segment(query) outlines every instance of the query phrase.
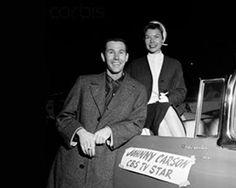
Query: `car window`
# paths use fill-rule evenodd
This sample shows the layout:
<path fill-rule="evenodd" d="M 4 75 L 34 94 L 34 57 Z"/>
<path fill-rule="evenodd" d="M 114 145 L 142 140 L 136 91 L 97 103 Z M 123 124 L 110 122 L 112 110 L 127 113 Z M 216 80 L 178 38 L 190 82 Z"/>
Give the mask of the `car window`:
<path fill-rule="evenodd" d="M 196 119 L 196 131 L 195 131 L 197 136 L 211 137 L 214 136 L 214 137 L 218 136 L 219 128 L 219 123 L 222 111 L 221 111 L 223 103 L 225 80 L 224 78 L 219 78 L 217 79 L 208 79 L 202 80 L 200 81 L 199 92 L 197 108 Z"/>
<path fill-rule="evenodd" d="M 234 83 L 233 90 L 232 99 L 233 97 L 232 104 L 232 111 L 231 118 L 232 116 L 231 121 L 231 129 L 232 135 L 234 138 L 235 140 L 236 138 L 236 83 Z"/>
<path fill-rule="evenodd" d="M 222 110 L 223 108 L 223 112 L 221 116 L 220 127 L 221 127 L 220 132 L 219 138 L 217 142 L 218 145 L 232 150 L 236 150 L 236 70 L 233 74 L 229 75 L 228 79 L 227 80 L 227 87 L 225 91 L 224 104 Z"/>

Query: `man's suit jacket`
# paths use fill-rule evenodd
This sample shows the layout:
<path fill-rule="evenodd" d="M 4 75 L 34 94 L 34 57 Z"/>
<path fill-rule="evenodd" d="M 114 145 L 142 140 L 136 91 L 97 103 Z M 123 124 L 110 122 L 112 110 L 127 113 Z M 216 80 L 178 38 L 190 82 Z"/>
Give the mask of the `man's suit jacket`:
<path fill-rule="evenodd" d="M 180 106 L 183 102 L 186 96 L 187 91 L 183 75 L 183 72 L 182 67 L 179 61 L 175 59 L 171 58 L 167 56 L 164 56 L 163 64 L 161 70 L 159 77 L 158 83 L 159 87 L 159 91 L 162 92 L 168 91 L 169 92 L 168 96 L 170 104 L 172 104 L 177 110 L 179 114 L 183 114 L 183 110 L 182 106 Z M 148 101 L 151 96 L 152 88 L 152 81 L 153 83 L 152 75 L 148 61 L 147 56 L 144 56 L 133 61 L 126 66 L 125 69 L 131 76 L 140 82 L 146 87 L 148 97 Z"/>
<path fill-rule="evenodd" d="M 60 147 L 50 174 L 48 187 L 67 188 L 76 188 L 85 186 L 87 188 L 111 188 L 112 186 L 113 167 L 116 155 L 116 149 L 127 142 L 133 137 L 140 134 L 145 122 L 147 106 L 147 97 L 145 87 L 141 84 L 126 74 L 120 87 L 105 110 L 105 73 L 101 74 L 97 75 L 82 76 L 78 78 L 76 83 L 70 92 L 65 102 L 63 110 L 60 113 L 57 118 L 57 122 L 58 130 L 64 141 L 64 145 Z M 114 146 L 110 149 L 106 144 L 95 147 L 95 157 L 91 158 L 83 155 L 79 142 L 74 148 L 70 143 L 76 130 L 80 127 L 84 127 L 89 132 L 94 133 L 98 130 L 108 126 L 112 129 Z"/>

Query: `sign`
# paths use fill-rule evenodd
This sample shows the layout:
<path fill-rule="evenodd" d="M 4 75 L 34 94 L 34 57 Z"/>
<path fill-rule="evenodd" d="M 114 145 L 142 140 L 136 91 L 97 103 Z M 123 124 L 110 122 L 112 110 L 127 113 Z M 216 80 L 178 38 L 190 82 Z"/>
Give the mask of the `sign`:
<path fill-rule="evenodd" d="M 149 176 L 158 179 L 179 185 L 180 187 L 189 185 L 188 177 L 191 166 L 195 163 L 195 156 L 190 157 L 164 152 L 143 148 L 129 147 L 131 148 L 127 148 L 123 156 L 119 165 L 120 168 L 131 171 Z"/>

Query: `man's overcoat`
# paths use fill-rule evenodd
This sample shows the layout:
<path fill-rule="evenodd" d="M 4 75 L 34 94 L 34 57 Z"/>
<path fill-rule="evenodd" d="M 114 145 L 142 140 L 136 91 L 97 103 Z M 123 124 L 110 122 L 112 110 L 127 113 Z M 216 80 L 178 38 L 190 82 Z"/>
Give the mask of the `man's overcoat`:
<path fill-rule="evenodd" d="M 127 74 L 126 73 L 123 82 L 108 106 L 105 109 L 105 73 L 96 75 L 80 76 L 71 90 L 65 102 L 63 109 L 57 117 L 57 127 L 60 135 L 62 136 L 64 143 L 59 149 L 52 167 L 49 178 L 48 188 L 111 188 L 112 186 L 113 168 L 115 160 L 117 149 L 128 141 L 133 137 L 140 134 L 145 122 L 147 106 L 146 108 L 147 100 L 146 91 L 143 85 L 136 81 Z M 75 147 L 70 144 L 78 127 L 83 127 L 88 131 L 94 133 L 105 126 L 109 126 L 112 130 L 113 136 L 114 146 L 111 148 L 104 144 L 105 145 L 96 146 L 95 151 L 95 157 L 90 158 L 84 155 L 81 149 L 79 142 Z"/>

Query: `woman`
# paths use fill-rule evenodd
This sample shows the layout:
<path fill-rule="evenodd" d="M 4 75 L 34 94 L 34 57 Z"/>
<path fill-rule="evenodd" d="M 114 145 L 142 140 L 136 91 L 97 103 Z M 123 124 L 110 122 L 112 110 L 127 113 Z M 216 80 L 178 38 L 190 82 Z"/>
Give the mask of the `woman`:
<path fill-rule="evenodd" d="M 166 136 L 185 136 L 185 132 L 184 127 L 179 117 L 183 113 L 183 109 L 180 108 L 182 103 L 185 98 L 187 90 L 186 88 L 181 65 L 179 61 L 173 58 L 167 56 L 163 54 L 161 49 L 163 45 L 165 45 L 167 34 L 166 30 L 163 24 L 157 21 L 152 21 L 147 24 L 144 30 L 145 38 L 145 45 L 148 52 L 146 56 L 136 59 L 126 66 L 126 70 L 131 76 L 143 84 L 146 88 L 148 96 L 148 110 L 147 117 L 143 132 L 151 130 L 155 135 Z"/>

